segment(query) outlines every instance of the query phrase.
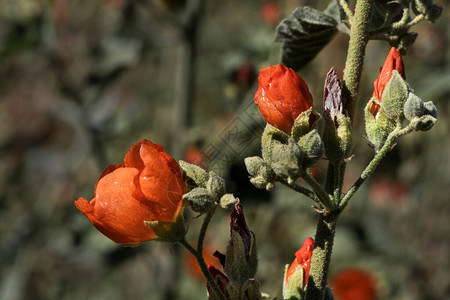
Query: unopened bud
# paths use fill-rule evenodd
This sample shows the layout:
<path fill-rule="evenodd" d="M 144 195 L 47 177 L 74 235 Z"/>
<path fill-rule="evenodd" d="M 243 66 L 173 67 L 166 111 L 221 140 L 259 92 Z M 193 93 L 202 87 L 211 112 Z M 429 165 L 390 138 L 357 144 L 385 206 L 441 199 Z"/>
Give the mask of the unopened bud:
<path fill-rule="evenodd" d="M 205 213 L 209 211 L 213 205 L 215 201 L 214 202 L 214 197 L 208 189 L 202 188 L 195 188 L 188 193 L 183 195 L 183 199 L 185 199 L 189 204 L 192 210 L 199 213 Z"/>
<path fill-rule="evenodd" d="M 406 118 L 407 119 L 411 121 L 414 117 L 419 117 L 423 115 L 425 110 L 423 101 L 416 95 L 414 93 L 410 92 L 407 100 L 404 105 L 404 114 Z"/>
<path fill-rule="evenodd" d="M 425 18 L 429 21 L 434 23 L 437 19 L 441 16 L 443 8 L 441 6 L 437 5 L 432 5 L 428 10 L 425 16 Z"/>
<path fill-rule="evenodd" d="M 318 122 L 321 118 L 319 114 L 312 108 L 314 107 L 310 107 L 307 111 L 305 111 L 298 116 L 295 120 L 294 124 L 291 131 L 291 137 L 296 141 L 297 141 L 304 135 L 311 131 L 312 129 L 317 128 L 317 124 Z"/>
<path fill-rule="evenodd" d="M 302 155 L 300 165 L 305 169 L 311 166 L 315 163 L 322 157 L 324 150 L 323 142 L 317 130 L 318 129 L 314 129 L 300 139 L 298 143 L 302 150 Z"/>
<path fill-rule="evenodd" d="M 394 120 L 403 119 L 403 113 L 404 103 L 408 100 L 409 91 L 408 86 L 406 82 L 397 70 L 393 70 L 392 75 L 390 79 L 383 92 L 381 101 L 382 107 L 387 115 Z"/>
<path fill-rule="evenodd" d="M 225 194 L 220 198 L 219 203 L 220 206 L 225 209 L 232 209 L 235 205 L 237 203 L 238 199 L 233 196 L 233 194 L 226 193 L 228 194 Z"/>
<path fill-rule="evenodd" d="M 370 109 L 373 99 L 371 99 L 366 106 L 365 111 L 365 129 L 367 137 L 369 141 L 374 147 L 377 152 L 384 144 L 388 136 L 395 128 L 395 123 L 385 114 L 383 107 L 377 112 L 375 116 L 371 113 Z"/>
<path fill-rule="evenodd" d="M 201 187 L 205 188 L 209 177 L 206 171 L 199 167 L 193 164 L 188 163 L 184 161 L 180 160 L 179 163 L 185 179 L 189 180 L 188 184 L 190 183 L 191 184 L 195 187 Z"/>
<path fill-rule="evenodd" d="M 207 188 L 210 193 L 214 196 L 215 201 L 216 201 L 222 197 L 226 192 L 225 180 L 210 170 L 209 175 L 209 179 L 207 183 Z"/>
<path fill-rule="evenodd" d="M 429 101 L 424 103 L 424 109 L 425 109 L 424 113 L 425 115 L 429 115 L 435 118 L 437 118 L 437 111 L 436 107 L 433 103 L 432 101 Z"/>

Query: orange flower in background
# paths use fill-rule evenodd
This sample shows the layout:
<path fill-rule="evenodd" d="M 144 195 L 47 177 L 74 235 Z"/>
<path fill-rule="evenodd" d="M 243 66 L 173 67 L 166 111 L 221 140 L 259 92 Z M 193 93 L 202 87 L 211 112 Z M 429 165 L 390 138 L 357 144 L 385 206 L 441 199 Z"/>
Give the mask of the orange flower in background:
<path fill-rule="evenodd" d="M 289 134 L 296 118 L 303 112 L 313 106 L 313 100 L 308 87 L 304 80 L 292 69 L 280 64 L 276 66 L 269 66 L 260 70 L 258 79 L 259 87 L 254 97 L 255 101 L 266 121 L 273 126 Z"/>
<path fill-rule="evenodd" d="M 80 197 L 75 203 L 76 207 L 81 211 L 100 232 L 115 242 L 131 245 L 136 245 L 145 241 L 157 238 L 152 229 L 144 225 L 144 221 L 151 221 L 174 222 L 179 212 L 182 204 L 182 196 L 184 192 L 184 184 L 180 168 L 174 159 L 166 153 L 163 147 L 148 140 L 142 140 L 133 145 L 124 158 L 124 163 L 110 165 L 105 168 L 96 184 L 95 191 L 95 197 L 89 202 L 85 199 Z"/>
<path fill-rule="evenodd" d="M 279 6 L 279 4 L 275 1 L 270 1 L 263 3 L 260 7 L 260 14 L 263 20 L 267 23 L 273 25 L 277 25 L 280 20 L 281 16 L 281 12 Z"/>
<path fill-rule="evenodd" d="M 332 292 L 336 300 L 374 300 L 376 297 L 376 285 L 375 281 L 371 275 L 367 272 L 363 270 L 355 268 L 349 268 L 341 271 L 337 273 L 331 278 L 330 283 L 330 287 L 332 288 Z"/>
<path fill-rule="evenodd" d="M 401 55 L 399 50 L 393 47 L 392 47 L 388 55 L 382 68 L 380 68 L 380 72 L 378 77 L 374 83 L 374 90 L 373 97 L 377 98 L 380 101 L 382 97 L 384 90 L 390 79 L 392 75 L 392 71 L 395 70 L 399 72 L 403 79 L 406 79 L 405 71 Z M 371 106 L 370 104 L 369 110 L 373 116 L 376 116 L 380 108 L 380 105 L 372 101 Z"/>
<path fill-rule="evenodd" d="M 314 240 L 311 238 L 307 238 L 304 242 L 302 246 L 295 254 L 296 257 L 293 262 L 288 269 L 286 276 L 286 281 L 286 286 L 290 278 L 296 271 L 300 266 L 303 270 L 303 285 L 302 290 L 306 287 L 309 275 L 311 260 L 312 255 L 314 246 Z"/>

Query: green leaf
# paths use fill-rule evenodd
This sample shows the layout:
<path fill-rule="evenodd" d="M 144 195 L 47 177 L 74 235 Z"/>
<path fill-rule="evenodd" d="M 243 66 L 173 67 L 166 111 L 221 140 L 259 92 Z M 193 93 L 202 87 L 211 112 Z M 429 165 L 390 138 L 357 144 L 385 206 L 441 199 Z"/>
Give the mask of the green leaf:
<path fill-rule="evenodd" d="M 331 16 L 309 7 L 299 7 L 286 19 L 283 20 L 277 28 L 277 32 L 275 40 L 279 42 L 283 42 L 282 63 L 287 66 L 297 70 L 303 67 L 317 55 L 320 51 L 332 38 L 337 32 L 337 21 Z"/>

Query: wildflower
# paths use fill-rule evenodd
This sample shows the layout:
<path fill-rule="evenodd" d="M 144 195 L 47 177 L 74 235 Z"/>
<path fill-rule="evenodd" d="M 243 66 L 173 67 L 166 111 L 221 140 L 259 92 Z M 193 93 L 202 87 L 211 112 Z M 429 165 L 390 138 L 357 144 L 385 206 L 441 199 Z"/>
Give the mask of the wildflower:
<path fill-rule="evenodd" d="M 280 64 L 276 66 L 269 66 L 261 69 L 258 77 L 259 87 L 254 97 L 255 101 L 266 121 L 273 126 L 284 132 L 289 134 L 296 119 L 300 114 L 310 109 L 313 105 L 313 100 L 308 87 L 304 80 L 292 69 Z"/>
<path fill-rule="evenodd" d="M 75 203 L 76 207 L 81 211 L 100 232 L 115 242 L 134 246 L 142 242 L 158 238 L 152 229 L 144 225 L 144 221 L 175 222 L 181 209 L 184 186 L 182 175 L 180 169 L 175 160 L 166 153 L 163 147 L 148 140 L 142 140 L 133 145 L 124 158 L 124 163 L 110 165 L 105 168 L 96 184 L 95 191 L 95 197 L 89 202 L 85 199 L 80 197 Z"/>

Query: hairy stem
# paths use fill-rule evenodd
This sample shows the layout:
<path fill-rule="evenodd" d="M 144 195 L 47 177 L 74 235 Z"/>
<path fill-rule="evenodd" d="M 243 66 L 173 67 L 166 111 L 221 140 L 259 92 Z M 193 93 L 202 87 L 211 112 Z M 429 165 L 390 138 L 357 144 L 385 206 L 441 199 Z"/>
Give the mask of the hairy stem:
<path fill-rule="evenodd" d="M 352 24 L 348 52 L 344 71 L 343 82 L 343 91 L 346 98 L 345 108 L 353 121 L 356 106 L 366 47 L 369 37 L 370 16 L 373 5 L 373 0 L 357 0 L 354 15 L 352 18 Z M 319 215 L 315 239 L 315 244 L 312 259 L 306 294 L 306 300 L 323 300 L 327 284 L 327 279 L 335 233 L 336 225 L 340 210 L 331 210 L 330 213 L 320 213 Z M 335 168 L 329 163 L 325 194 L 329 195 L 341 190 L 343 181 L 341 179 L 344 175 L 345 165 Z M 317 190 L 313 187 L 314 190 L 317 194 Z"/>
<path fill-rule="evenodd" d="M 324 297 L 327 281 L 328 272 L 334 239 L 335 232 L 338 215 L 336 214 L 319 214 L 318 222 L 314 242 L 314 249 L 311 263 L 311 267 L 308 280 L 306 295 L 306 300 L 322 300 Z"/>
<path fill-rule="evenodd" d="M 206 215 L 203 221 L 203 222 L 199 235 L 197 245 L 197 250 L 199 253 L 203 253 L 203 243 L 205 238 L 206 232 L 213 215 L 215 211 L 217 206 L 215 205 Z"/>
<path fill-rule="evenodd" d="M 202 272 L 213 292 L 218 299 L 222 300 L 226 300 L 225 296 L 224 296 L 219 287 L 214 280 L 207 267 L 205 263 L 203 258 L 202 253 L 194 249 L 186 240 L 183 240 L 179 242 L 182 245 L 195 257 L 200 268 Z"/>
<path fill-rule="evenodd" d="M 368 31 L 369 31 L 370 16 L 373 5 L 373 0 L 358 0 L 356 3 L 355 13 L 353 18 L 348 51 L 343 79 L 343 89 L 346 99 L 346 103 L 345 107 L 348 112 L 351 119 L 353 120 L 357 99 L 363 64 L 365 54 L 365 50 L 369 37 Z"/>
<path fill-rule="evenodd" d="M 280 178 L 278 178 L 279 183 L 280 182 L 291 189 L 306 196 L 314 201 L 318 204 L 321 205 L 320 200 L 315 193 L 310 190 L 306 188 L 301 186 L 294 183 L 290 184 L 287 181 L 287 180 Z"/>

